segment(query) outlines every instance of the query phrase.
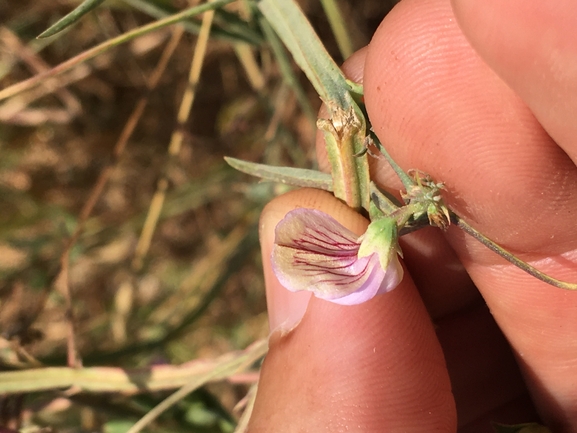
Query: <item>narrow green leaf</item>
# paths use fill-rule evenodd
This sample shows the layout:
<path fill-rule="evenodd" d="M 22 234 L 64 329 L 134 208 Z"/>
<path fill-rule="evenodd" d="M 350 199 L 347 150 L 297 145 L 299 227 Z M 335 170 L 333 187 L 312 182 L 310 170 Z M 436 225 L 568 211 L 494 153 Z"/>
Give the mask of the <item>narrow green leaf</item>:
<path fill-rule="evenodd" d="M 319 95 L 325 102 L 333 101 L 344 109 L 350 109 L 352 100 L 348 92 L 349 86 L 342 72 L 328 53 L 307 19 L 294 0 L 261 0 L 258 7 L 292 54 L 295 61 L 305 73 Z"/>
<path fill-rule="evenodd" d="M 293 69 L 288 57 L 287 53 L 277 35 L 267 21 L 261 17 L 260 22 L 263 33 L 268 41 L 277 62 L 280 71 L 286 84 L 292 89 L 302 110 L 310 121 L 314 123 L 316 119 L 316 115 L 313 111 L 308 97 L 302 87 Z"/>
<path fill-rule="evenodd" d="M 106 0 L 86 0 L 72 11 L 58 21 L 38 36 L 37 37 L 38 39 L 45 38 L 52 36 L 58 33 L 63 30 L 67 27 L 75 23 L 86 14 L 94 9 L 104 2 Z"/>
<path fill-rule="evenodd" d="M 338 45 L 340 52 L 344 59 L 347 59 L 354 51 L 350 35 L 347 30 L 347 26 L 338 4 L 336 0 L 321 0 L 322 5 Z"/>
<path fill-rule="evenodd" d="M 263 41 L 262 35 L 248 23 L 233 13 L 228 12 L 222 9 L 215 10 L 215 20 L 211 29 L 211 38 L 224 40 L 235 43 L 240 42 L 245 42 L 254 45 L 260 45 Z M 140 11 L 154 18 L 161 19 L 178 12 L 178 11 L 164 4 L 161 6 L 155 2 L 144 0 L 123 0 L 123 2 Z M 194 34 L 198 34 L 200 27 L 200 21 L 193 19 L 189 19 L 182 22 L 183 27 L 189 32 Z"/>
<path fill-rule="evenodd" d="M 245 161 L 239 159 L 228 157 L 224 157 L 225 161 L 231 166 L 236 169 L 247 174 L 259 177 L 265 180 L 302 187 L 310 187 L 328 191 L 332 191 L 332 179 L 329 174 L 314 170 L 297 168 L 272 166 Z"/>
<path fill-rule="evenodd" d="M 302 187 L 310 187 L 324 190 L 332 192 L 333 188 L 332 180 L 329 174 L 314 170 L 286 167 L 273 166 L 245 161 L 230 157 L 224 157 L 225 161 L 232 167 L 244 173 L 258 177 L 264 180 Z M 370 182 L 370 191 L 372 200 L 376 203 L 380 210 L 386 215 L 398 210 L 401 204 L 393 197 L 381 191 L 374 182 Z"/>

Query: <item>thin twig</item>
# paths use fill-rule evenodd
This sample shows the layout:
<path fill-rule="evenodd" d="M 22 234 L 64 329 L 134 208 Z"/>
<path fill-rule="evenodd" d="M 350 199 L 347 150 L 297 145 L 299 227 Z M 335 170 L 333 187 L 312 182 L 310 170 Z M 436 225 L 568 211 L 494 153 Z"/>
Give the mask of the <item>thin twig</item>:
<path fill-rule="evenodd" d="M 43 86 L 42 91 L 28 97 L 12 101 L 10 104 L 5 104 L 0 107 L 0 120 L 7 122 L 16 121 L 15 123 L 22 123 L 31 117 L 38 120 L 37 123 L 47 120 L 43 117 L 48 117 L 62 121 L 68 121 L 80 113 L 81 109 L 80 101 L 66 88 L 59 89 L 57 84 L 55 93 L 65 106 L 65 110 L 56 110 L 52 108 L 49 110 L 42 110 L 34 109 L 21 113 L 29 104 L 46 93 L 55 90 L 52 86 Z M 0 27 L 0 37 L 6 46 L 13 54 L 27 64 L 34 73 L 42 73 L 50 70 L 50 66 L 46 63 L 31 49 L 27 45 L 23 44 L 18 36 L 9 29 L 5 27 Z M 29 120 L 26 124 L 33 124 Z"/>
<path fill-rule="evenodd" d="M 196 7 L 192 7 L 181 12 L 130 31 L 112 39 L 104 42 L 58 65 L 50 70 L 8 87 L 0 92 L 0 100 L 6 99 L 24 91 L 39 85 L 49 79 L 51 79 L 103 53 L 116 46 L 127 42 L 141 36 L 187 19 L 200 14 L 208 10 L 213 10 L 237 0 L 214 0 L 216 1 L 203 4 Z"/>
<path fill-rule="evenodd" d="M 225 376 L 225 370 L 228 377 L 232 374 L 233 364 L 237 371 L 241 371 L 249 367 L 254 362 L 254 358 L 239 358 L 236 360 L 236 366 L 232 362 L 225 365 L 215 365 L 207 375 L 195 378 L 164 400 L 144 416 L 127 431 L 127 433 L 138 433 L 149 424 L 164 412 L 192 392 L 207 382 L 216 380 L 216 378 Z M 250 346 L 255 347 L 254 351 L 262 351 L 263 356 L 267 349 L 266 342 L 260 341 Z"/>
<path fill-rule="evenodd" d="M 253 410 L 258 388 L 258 383 L 254 383 L 250 388 L 247 394 L 239 404 L 235 407 L 235 411 L 241 403 L 245 404 L 244 410 L 238 422 L 234 433 L 245 433 L 248 429 L 248 424 L 252 415 Z"/>
<path fill-rule="evenodd" d="M 83 207 L 79 216 L 79 221 L 73 236 L 71 237 L 70 241 L 73 245 L 77 240 L 83 229 L 85 223 L 92 212 L 102 193 L 102 192 L 110 177 L 114 168 L 117 164 L 120 157 L 123 153 L 129 140 L 133 133 L 149 101 L 149 96 L 145 95 L 139 99 L 119 136 L 112 153 L 113 159 L 101 173 L 87 201 Z M 158 84 L 162 75 L 166 68 L 169 60 L 172 56 L 183 34 L 183 29 L 179 26 L 174 29 L 170 39 L 156 67 L 147 81 L 147 88 L 148 92 L 152 91 Z"/>
<path fill-rule="evenodd" d="M 458 216 L 456 214 L 452 214 L 451 216 L 454 223 L 466 233 L 473 237 L 487 247 L 511 263 L 532 276 L 546 283 L 558 288 L 574 291 L 577 290 L 577 283 L 574 283 L 560 280 L 550 276 L 534 267 L 503 248 L 493 241 L 475 229 Z"/>
<path fill-rule="evenodd" d="M 214 16 L 214 10 L 210 10 L 204 13 L 200 30 L 193 56 L 189 74 L 188 85 L 183 96 L 177 118 L 177 125 L 172 134 L 168 150 L 169 162 L 166 167 L 170 167 L 170 162 L 176 158 L 180 152 L 184 138 L 184 132 L 185 124 L 189 116 L 194 100 L 205 56 L 211 28 Z M 156 191 L 151 201 L 146 219 L 137 245 L 135 251 L 135 255 L 132 264 L 132 269 L 137 272 L 142 268 L 144 258 L 148 252 L 165 199 L 169 184 L 168 174 L 166 171 L 158 182 Z"/>
<path fill-rule="evenodd" d="M 75 335 L 75 321 L 70 288 L 68 283 L 69 267 L 69 260 L 70 248 L 67 248 L 65 252 L 61 257 L 60 264 L 60 271 L 56 281 L 56 286 L 58 287 L 65 299 L 65 307 L 66 309 L 65 316 L 67 332 L 67 365 L 71 368 L 82 368 L 82 360 L 77 350 Z"/>
<path fill-rule="evenodd" d="M 102 171 L 79 215 L 77 225 L 71 237 L 67 241 L 59 261 L 60 266 L 59 270 L 55 275 L 54 283 L 47 285 L 51 287 L 55 283 L 66 299 L 66 318 L 68 326 L 67 347 L 67 359 L 69 367 L 78 367 L 82 364 L 76 349 L 74 333 L 74 315 L 68 278 L 69 257 L 71 249 L 75 245 L 83 231 L 86 222 L 98 201 L 114 169 L 148 102 L 148 96 L 144 96 L 138 101 L 117 142 L 113 151 L 113 157 L 111 161 Z M 183 33 L 178 26 L 174 31 L 171 39 L 147 83 L 148 91 L 156 87 Z"/>
<path fill-rule="evenodd" d="M 347 59 L 354 51 L 352 41 L 348 30 L 349 28 L 343 17 L 339 6 L 336 0 L 320 0 L 337 43 L 340 52 L 343 59 Z"/>
<path fill-rule="evenodd" d="M 267 341 L 263 339 L 255 342 L 243 350 L 229 352 L 212 359 L 196 359 L 179 365 L 163 364 L 141 368 L 101 367 L 85 367 L 81 368 L 57 367 L 44 367 L 0 372 L 0 394 L 5 395 L 52 390 L 68 388 L 73 388 L 79 391 L 97 393 L 120 393 L 128 395 L 166 390 L 174 390 L 186 385 L 192 380 L 201 381 L 201 385 L 212 380 L 224 380 L 238 373 L 248 371 L 260 359 L 265 355 L 268 347 Z"/>
<path fill-rule="evenodd" d="M 257 62 L 251 46 L 245 43 L 236 43 L 234 47 L 235 52 L 245 72 L 251 86 L 257 93 L 261 94 L 265 88 L 266 80 Z"/>
<path fill-rule="evenodd" d="M 134 109 L 117 141 L 113 151 L 113 161 L 101 171 L 100 175 L 80 213 L 76 227 L 66 246 L 64 253 L 60 260 L 60 274 L 58 278 L 61 282 L 63 292 L 66 298 L 66 317 L 68 324 L 68 365 L 78 367 L 82 364 L 78 356 L 74 339 L 74 313 L 72 307 L 70 288 L 68 284 L 68 269 L 70 257 L 70 252 L 84 229 L 85 224 L 101 196 L 107 183 L 135 128 L 148 102 L 148 96 L 144 96 L 139 100 Z M 173 32 L 171 38 L 147 84 L 148 91 L 156 87 L 183 33 L 182 27 L 177 27 Z"/>

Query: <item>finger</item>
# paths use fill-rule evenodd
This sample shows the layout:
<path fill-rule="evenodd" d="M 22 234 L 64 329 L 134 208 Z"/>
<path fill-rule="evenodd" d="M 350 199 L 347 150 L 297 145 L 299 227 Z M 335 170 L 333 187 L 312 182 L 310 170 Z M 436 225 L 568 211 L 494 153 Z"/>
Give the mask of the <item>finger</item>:
<path fill-rule="evenodd" d="M 520 0 L 506 1 L 492 0 L 480 2 L 473 0 L 454 0 L 453 5 L 456 17 L 463 31 L 474 48 L 500 77 L 521 97 L 554 140 L 577 164 L 577 97 L 577 44 L 574 31 L 577 27 L 577 3 L 572 0 L 541 1 L 537 0 Z"/>
<path fill-rule="evenodd" d="M 447 185 L 446 199 L 452 209 L 489 237 L 558 278 L 577 281 L 577 226 L 574 221 L 577 210 L 577 170 L 574 164 L 541 127 L 525 104 L 474 52 L 457 26 L 448 0 L 408 0 L 399 4 L 381 25 L 368 48 L 364 74 L 365 98 L 369 117 L 376 132 L 401 167 L 421 169 Z M 526 275 L 453 227 L 446 234 L 484 297 L 496 319 L 515 349 L 545 413 L 561 428 L 577 417 L 577 366 L 575 362 L 577 358 L 577 293 L 553 288 Z"/>
<path fill-rule="evenodd" d="M 538 420 L 517 366 L 506 341 L 496 326 L 494 321 L 476 290 L 455 253 L 439 230 L 427 229 L 406 236 L 401 240 L 404 254 L 404 261 L 431 316 L 435 320 L 437 333 L 446 358 L 457 408 L 459 432 L 484 430 L 494 421 L 511 424 Z M 372 177 L 391 193 L 397 193 L 402 186 L 396 174 L 384 160 L 370 157 Z M 343 70 L 349 79 L 362 83 L 367 48 L 357 52 L 344 63 Z M 317 138 L 317 153 L 320 167 L 330 172 L 322 133 Z M 321 116 L 327 116 L 327 112 L 321 111 Z"/>
<path fill-rule="evenodd" d="M 525 423 L 539 420 L 531 403 L 528 392 L 507 342 L 499 329 L 485 304 L 444 318 L 436 322 L 436 331 L 445 355 L 457 408 L 458 428 L 459 433 L 489 431 L 492 422 L 511 424 Z"/>
<path fill-rule="evenodd" d="M 483 301 L 457 256 L 440 231 L 427 229 L 403 237 L 400 241 L 404 256 L 404 262 L 410 273 L 432 318 L 436 319 L 473 306 Z M 403 186 L 389 164 L 383 159 L 369 156 L 371 178 L 381 187 L 400 199 L 399 191 Z M 353 81 L 362 83 L 367 49 L 363 48 L 355 53 L 343 64 L 342 68 L 346 76 Z M 318 163 L 321 170 L 331 172 L 322 131 L 317 132 L 316 146 Z M 320 119 L 329 115 L 323 105 L 319 114 Z"/>
<path fill-rule="evenodd" d="M 330 431 L 361 431 L 365 433 L 389 431 L 427 431 L 454 432 L 456 428 L 455 409 L 443 356 L 428 315 L 410 278 L 405 277 L 401 285 L 391 292 L 378 296 L 366 303 L 353 306 L 343 306 L 312 298 L 301 322 L 290 332 L 275 332 L 271 338 L 270 349 L 262 368 L 259 389 L 249 429 L 251 433 L 265 432 Z M 270 251 L 271 234 L 278 221 L 290 210 L 303 206 L 321 210 L 328 213 L 351 230 L 360 234 L 366 229 L 367 221 L 326 192 L 311 189 L 295 191 L 276 199 L 265 208 L 261 221 L 261 239 L 264 251 Z M 267 296 L 284 289 L 276 281 L 274 274 L 267 275 Z M 270 269 L 270 255 L 262 257 L 265 270 Z"/>

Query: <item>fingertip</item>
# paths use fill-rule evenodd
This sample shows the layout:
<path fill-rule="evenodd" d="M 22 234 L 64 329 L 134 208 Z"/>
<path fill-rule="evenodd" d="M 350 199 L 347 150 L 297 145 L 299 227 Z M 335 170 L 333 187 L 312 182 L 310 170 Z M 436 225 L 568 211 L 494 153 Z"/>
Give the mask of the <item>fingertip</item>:
<path fill-rule="evenodd" d="M 396 289 L 357 306 L 340 306 L 312 297 L 307 312 L 298 326 L 288 334 L 274 333 L 268 354 L 262 367 L 258 394 L 249 431 L 253 433 L 273 431 L 278 432 L 307 431 L 361 431 L 365 433 L 388 431 L 419 432 L 426 426 L 428 431 L 451 432 L 456 430 L 455 407 L 444 359 L 432 326 L 416 290 L 409 278 Z"/>
<path fill-rule="evenodd" d="M 264 207 L 260 220 L 259 232 L 266 296 L 269 327 L 271 332 L 276 330 L 289 331 L 300 322 L 306 310 L 311 295 L 308 291 L 295 293 L 287 290 L 281 285 L 273 271 L 271 263 L 271 256 L 274 240 L 276 224 L 283 218 L 287 211 L 287 206 L 294 206 L 287 197 L 275 199 Z"/>
<path fill-rule="evenodd" d="M 273 240 L 274 227 L 287 212 L 298 207 L 317 209 L 329 214 L 342 224 L 359 235 L 365 231 L 368 221 L 326 192 L 312 189 L 301 189 L 276 198 L 265 209 L 261 218 L 261 239 L 267 286 L 272 330 L 269 353 L 262 368 L 258 394 L 249 430 L 253 433 L 275 431 L 345 431 L 381 432 L 389 428 L 407 431 L 421 431 L 424 424 L 439 432 L 455 431 L 455 409 L 443 356 L 430 319 L 417 291 L 409 276 L 392 292 L 378 296 L 365 303 L 353 306 L 342 306 L 312 297 L 295 308 L 294 294 L 282 288 L 270 271 L 270 250 Z M 288 300 L 293 313 L 288 316 L 287 307 L 269 300 L 274 298 Z"/>
<path fill-rule="evenodd" d="M 331 215 L 343 225 L 359 235 L 363 233 L 368 223 L 364 218 L 338 200 L 331 194 L 321 190 L 305 188 L 289 192 L 272 200 L 263 210 L 260 221 L 260 239 L 267 300 L 267 306 L 269 318 L 269 326 L 271 331 L 280 330 L 287 333 L 298 324 L 305 313 L 311 296 L 310 292 L 290 292 L 281 285 L 272 270 L 271 261 L 271 253 L 274 241 L 275 228 L 279 221 L 290 211 L 300 207 L 320 210 Z"/>

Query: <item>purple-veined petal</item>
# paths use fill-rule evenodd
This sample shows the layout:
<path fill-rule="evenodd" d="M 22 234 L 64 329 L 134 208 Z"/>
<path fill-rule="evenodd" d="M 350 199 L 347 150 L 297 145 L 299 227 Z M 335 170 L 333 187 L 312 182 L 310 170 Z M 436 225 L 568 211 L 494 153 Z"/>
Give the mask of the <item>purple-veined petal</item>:
<path fill-rule="evenodd" d="M 395 287 L 402 278 L 402 269 L 396 256 L 386 270 L 382 270 L 377 253 L 358 259 L 359 237 L 343 226 L 330 216 L 320 211 L 302 208 L 291 211 L 278 224 L 275 231 L 275 241 L 272 254 L 272 263 L 274 272 L 282 285 L 289 290 L 294 291 L 308 290 L 313 292 L 317 297 L 341 304 L 351 305 L 365 302 L 379 293 L 388 291 Z"/>
<path fill-rule="evenodd" d="M 402 280 L 404 272 L 399 260 L 396 258 L 390 262 L 388 267 L 385 271 L 381 267 L 377 256 L 375 253 L 370 259 L 374 261 L 372 274 L 363 286 L 357 291 L 337 299 L 332 299 L 331 302 L 343 305 L 354 305 L 362 303 L 371 299 L 376 295 L 388 292 L 397 287 Z"/>

